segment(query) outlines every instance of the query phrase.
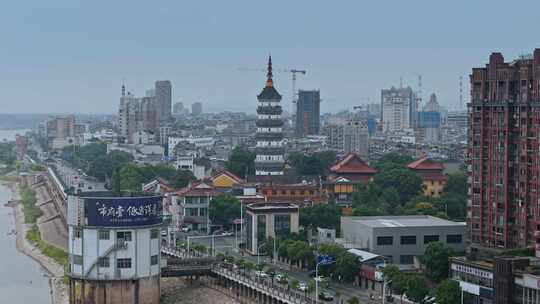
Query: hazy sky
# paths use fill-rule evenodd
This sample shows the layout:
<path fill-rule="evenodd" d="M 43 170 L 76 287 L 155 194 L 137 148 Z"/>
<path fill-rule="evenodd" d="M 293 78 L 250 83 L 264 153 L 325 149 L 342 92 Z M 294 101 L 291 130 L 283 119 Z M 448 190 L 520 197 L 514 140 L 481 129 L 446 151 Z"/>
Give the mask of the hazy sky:
<path fill-rule="evenodd" d="M 440 103 L 450 108 L 458 108 L 458 78 L 464 76 L 466 100 L 468 97 L 468 75 L 472 67 L 484 65 L 491 51 L 502 51 L 507 61 L 540 46 L 540 1 L 455 0 L 449 1 L 291 1 L 222 0 L 210 1 L 121 1 L 35 0 L 31 1 L 3 1 L 0 12 L 0 112 L 67 112 L 108 113 L 117 112 L 122 77 L 126 79 L 127 89 L 137 95 L 142 95 L 158 79 L 170 79 L 173 84 L 173 102 L 181 101 L 188 105 L 196 101 L 202 101 L 206 110 L 254 111 L 256 98 L 264 83 L 265 73 L 238 71 L 239 67 L 264 68 L 267 55 L 271 52 L 275 68 L 292 68 L 307 69 L 307 75 L 299 77 L 298 88 L 321 89 L 322 111 L 336 111 L 367 102 L 380 102 L 380 88 L 399 86 L 400 77 L 413 88 L 417 87 L 417 74 L 422 74 L 424 101 L 433 91 L 438 95 Z M 275 81 L 288 110 L 291 98 L 291 74 L 276 72 Z"/>

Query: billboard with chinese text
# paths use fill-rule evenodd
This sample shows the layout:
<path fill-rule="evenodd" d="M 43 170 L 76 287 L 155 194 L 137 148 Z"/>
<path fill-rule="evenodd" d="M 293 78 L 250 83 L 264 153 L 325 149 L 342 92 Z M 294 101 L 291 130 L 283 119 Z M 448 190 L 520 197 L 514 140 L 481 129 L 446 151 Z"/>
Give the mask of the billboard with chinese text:
<path fill-rule="evenodd" d="M 85 211 L 86 225 L 90 226 L 111 227 L 118 227 L 141 226 L 161 224 L 162 220 L 162 198 L 158 196 L 150 196 L 146 197 L 128 197 L 106 198 L 85 198 Z"/>

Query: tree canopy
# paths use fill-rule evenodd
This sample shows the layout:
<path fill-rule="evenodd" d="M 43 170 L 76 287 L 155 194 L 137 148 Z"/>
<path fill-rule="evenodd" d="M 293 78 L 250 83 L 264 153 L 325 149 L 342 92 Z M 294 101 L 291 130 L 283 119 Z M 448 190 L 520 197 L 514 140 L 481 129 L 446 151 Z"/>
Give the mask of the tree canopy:
<path fill-rule="evenodd" d="M 321 244 L 319 247 L 319 255 L 327 255 L 332 257 L 335 262 L 334 264 L 321 266 L 320 265 L 319 270 L 322 274 L 330 276 L 336 279 L 340 279 L 346 282 L 352 282 L 357 274 L 360 264 L 359 258 L 356 256 L 348 252 L 343 246 L 336 244 Z"/>
<path fill-rule="evenodd" d="M 325 151 L 323 152 L 317 152 L 309 155 L 299 152 L 294 152 L 289 155 L 288 159 L 292 166 L 296 168 L 298 174 L 307 175 L 325 175 L 330 167 L 336 160 L 336 156 L 335 152 L 331 151 Z"/>
<path fill-rule="evenodd" d="M 15 151 L 15 145 L 12 143 L 0 143 L 0 163 L 2 163 L 6 165 L 13 165 L 17 159 Z"/>
<path fill-rule="evenodd" d="M 254 162 L 256 157 L 256 153 L 250 151 L 240 146 L 236 146 L 232 151 L 227 162 L 226 161 L 225 167 L 231 172 L 240 177 L 245 178 L 247 174 L 255 174 L 255 167 Z"/>
<path fill-rule="evenodd" d="M 128 153 L 121 151 L 112 151 L 107 154 L 107 147 L 105 143 L 93 143 L 81 147 L 67 146 L 62 151 L 62 158 L 71 164 L 71 165 L 84 171 L 89 175 L 95 177 L 100 181 L 104 181 L 108 178 L 112 177 L 113 173 L 119 170 L 125 165 L 133 161 L 133 157 Z"/>
<path fill-rule="evenodd" d="M 231 223 L 235 219 L 240 218 L 240 212 L 241 204 L 236 197 L 228 194 L 224 194 L 213 198 L 210 204 L 209 215 L 213 223 L 222 224 L 226 225 Z"/>
<path fill-rule="evenodd" d="M 332 204 L 320 204 L 310 207 L 300 209 L 300 215 L 299 224 L 307 228 L 308 227 L 313 229 L 319 227 L 321 228 L 338 229 L 340 224 L 340 220 L 341 210 L 339 206 Z"/>
<path fill-rule="evenodd" d="M 413 301 L 417 303 L 423 303 L 427 295 L 429 294 L 430 290 L 427 285 L 426 279 L 419 275 L 412 275 L 407 281 L 407 289 L 405 293 L 408 298 Z"/>
<path fill-rule="evenodd" d="M 438 304 L 450 304 L 459 303 L 461 298 L 461 289 L 458 282 L 454 280 L 450 279 L 444 279 L 438 286 L 436 292 L 436 300 Z"/>
<path fill-rule="evenodd" d="M 453 253 L 452 249 L 446 245 L 440 242 L 431 242 L 427 247 L 424 256 L 424 263 L 426 268 L 425 273 L 427 277 L 436 282 L 440 282 L 444 279 L 448 277 L 449 259 Z"/>

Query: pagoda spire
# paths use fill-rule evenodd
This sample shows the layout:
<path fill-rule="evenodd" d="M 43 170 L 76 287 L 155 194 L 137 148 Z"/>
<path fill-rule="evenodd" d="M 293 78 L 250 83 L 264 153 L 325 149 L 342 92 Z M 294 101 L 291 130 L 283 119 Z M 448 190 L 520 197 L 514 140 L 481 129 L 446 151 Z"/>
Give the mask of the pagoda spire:
<path fill-rule="evenodd" d="M 273 77 L 272 70 L 272 62 L 271 55 L 269 55 L 268 62 L 267 73 L 267 77 L 266 86 L 269 87 L 273 87 L 273 82 L 272 75 Z"/>

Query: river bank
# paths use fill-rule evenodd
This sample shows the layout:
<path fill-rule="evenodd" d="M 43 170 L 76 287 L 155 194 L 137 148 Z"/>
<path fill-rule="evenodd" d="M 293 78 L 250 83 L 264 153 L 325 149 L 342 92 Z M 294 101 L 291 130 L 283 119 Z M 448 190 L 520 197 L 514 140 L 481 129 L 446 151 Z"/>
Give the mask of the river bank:
<path fill-rule="evenodd" d="M 9 206 L 12 207 L 15 222 L 16 244 L 17 250 L 22 253 L 33 259 L 40 264 L 47 273 L 49 280 L 50 288 L 50 292 L 53 304 L 67 304 L 69 301 L 67 287 L 64 281 L 64 268 L 53 259 L 45 255 L 34 245 L 27 240 L 26 236 L 31 227 L 24 222 L 24 215 L 20 201 L 19 187 L 17 183 L 3 183 L 11 189 L 12 197 Z"/>
<path fill-rule="evenodd" d="M 217 290 L 209 287 L 208 282 L 203 282 L 195 280 L 191 282 L 187 279 L 181 278 L 162 278 L 161 283 L 161 290 L 162 294 L 161 301 L 162 304 L 238 304 L 240 302 Z"/>

